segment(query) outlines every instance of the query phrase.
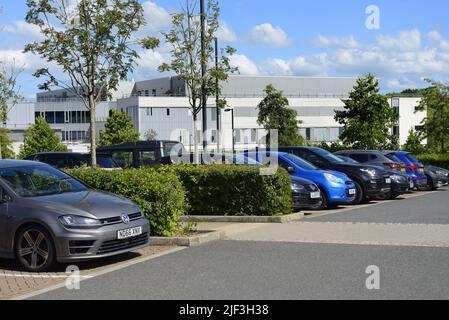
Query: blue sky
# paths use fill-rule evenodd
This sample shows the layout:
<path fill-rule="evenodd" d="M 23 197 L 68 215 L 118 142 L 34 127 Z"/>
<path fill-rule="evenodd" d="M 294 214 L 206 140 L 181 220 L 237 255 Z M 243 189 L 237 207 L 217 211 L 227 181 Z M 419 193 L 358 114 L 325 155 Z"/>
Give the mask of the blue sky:
<path fill-rule="evenodd" d="M 221 19 L 223 28 L 220 32 L 222 43 L 230 44 L 239 51 L 232 61 L 238 66 L 242 74 L 319 76 L 358 76 L 371 72 L 380 78 L 383 91 L 399 91 L 405 88 L 424 86 L 423 77 L 430 77 L 438 80 L 449 81 L 449 20 L 447 16 L 449 5 L 448 0 L 397 0 L 393 1 L 375 0 L 369 1 L 357 0 L 322 1 L 282 0 L 275 1 L 261 0 L 221 0 L 222 14 Z M 23 45 L 37 38 L 36 30 L 23 22 L 26 11 L 26 0 L 0 0 L 3 11 L 0 22 L 3 27 L 0 45 L 0 59 L 8 63 L 14 57 L 17 63 L 26 67 L 19 80 L 24 94 L 28 98 L 35 94 L 38 81 L 31 76 L 34 69 L 43 62 L 37 58 L 21 53 Z M 181 0 L 142 0 L 149 25 L 141 33 L 157 35 L 159 31 L 169 28 L 169 14 L 177 11 Z M 137 80 L 160 76 L 155 69 L 158 65 L 169 58 L 167 47 L 163 46 L 155 52 L 142 52 L 140 65 L 132 77 Z M 365 23 L 369 15 L 365 11 L 369 5 L 378 6 L 380 15 L 380 29 L 367 29 Z"/>

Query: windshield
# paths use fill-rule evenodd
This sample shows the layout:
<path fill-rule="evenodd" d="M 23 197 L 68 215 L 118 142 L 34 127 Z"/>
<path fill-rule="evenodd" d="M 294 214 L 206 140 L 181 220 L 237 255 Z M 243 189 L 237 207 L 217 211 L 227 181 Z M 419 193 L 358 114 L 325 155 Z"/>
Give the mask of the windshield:
<path fill-rule="evenodd" d="M 349 157 L 341 156 L 337 156 L 341 159 L 347 163 L 355 164 L 359 164 L 359 162 Z"/>
<path fill-rule="evenodd" d="M 108 169 L 113 168 L 117 168 L 119 167 L 117 163 L 110 157 L 103 157 L 105 156 L 99 157 L 97 154 L 97 165 L 98 167 Z M 88 166 L 91 166 L 91 159 L 88 159 L 87 162 L 88 162 Z"/>
<path fill-rule="evenodd" d="M 344 163 L 346 162 L 333 154 L 323 149 L 317 148 L 312 151 L 321 156 L 327 160 L 332 163 Z"/>
<path fill-rule="evenodd" d="M 247 165 L 252 166 L 261 166 L 261 164 L 255 160 L 251 158 L 243 156 L 244 155 L 230 155 L 226 154 L 224 160 L 225 164 Z"/>
<path fill-rule="evenodd" d="M 19 195 L 23 197 L 32 197 L 65 193 L 85 191 L 88 189 L 81 183 L 60 171 L 49 166 L 39 166 L 29 166 L 6 168 L 0 169 L 0 177 Z"/>
<path fill-rule="evenodd" d="M 399 159 L 396 155 L 392 154 L 387 154 L 386 157 L 393 161 L 397 163 L 402 163 L 403 161 Z"/>
<path fill-rule="evenodd" d="M 306 161 L 294 155 L 290 154 L 284 154 L 285 158 L 292 162 L 296 165 L 303 169 L 308 170 L 317 170 L 319 169 L 309 162 Z"/>
<path fill-rule="evenodd" d="M 419 163 L 419 160 L 412 154 L 406 154 L 406 156 L 411 162 L 415 163 Z"/>

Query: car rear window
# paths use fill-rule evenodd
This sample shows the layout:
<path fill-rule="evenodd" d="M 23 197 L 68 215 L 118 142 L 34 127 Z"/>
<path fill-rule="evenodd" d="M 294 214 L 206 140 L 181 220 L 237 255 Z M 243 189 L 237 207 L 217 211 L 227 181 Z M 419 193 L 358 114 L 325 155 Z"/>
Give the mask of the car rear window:
<path fill-rule="evenodd" d="M 411 161 L 414 163 L 419 163 L 419 160 L 412 154 L 406 154 L 406 157 Z"/>

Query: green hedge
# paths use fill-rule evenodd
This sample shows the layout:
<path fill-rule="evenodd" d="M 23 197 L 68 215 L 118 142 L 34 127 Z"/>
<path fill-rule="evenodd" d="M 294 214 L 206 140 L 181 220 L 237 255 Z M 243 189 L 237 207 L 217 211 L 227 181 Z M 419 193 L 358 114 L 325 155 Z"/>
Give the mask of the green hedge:
<path fill-rule="evenodd" d="M 449 154 L 422 154 L 417 156 L 417 157 L 422 163 L 427 165 L 431 165 L 444 168 L 449 170 Z"/>
<path fill-rule="evenodd" d="M 288 214 L 292 212 L 291 183 L 288 173 L 282 169 L 278 170 L 276 174 L 271 176 L 260 175 L 260 169 L 255 167 L 228 165 L 209 165 L 205 166 L 184 165 L 166 166 L 158 168 L 159 172 L 176 174 L 184 186 L 189 204 L 189 215 L 261 215 L 266 216 Z"/>
<path fill-rule="evenodd" d="M 169 173 L 159 173 L 154 170 L 140 169 L 134 169 L 111 171 L 83 168 L 79 169 L 65 170 L 71 175 L 84 182 L 92 188 L 106 191 L 124 196 L 132 200 L 141 207 L 145 216 L 149 219 L 152 235 L 159 236 L 173 236 L 179 228 L 179 219 L 181 215 L 186 213 L 188 207 L 185 194 L 184 189 L 177 176 Z"/>

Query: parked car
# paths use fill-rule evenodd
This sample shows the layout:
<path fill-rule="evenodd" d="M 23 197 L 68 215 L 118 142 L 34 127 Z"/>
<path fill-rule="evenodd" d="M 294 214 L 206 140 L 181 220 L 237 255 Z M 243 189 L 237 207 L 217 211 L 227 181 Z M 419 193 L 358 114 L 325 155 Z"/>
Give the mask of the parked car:
<path fill-rule="evenodd" d="M 333 154 L 323 149 L 316 147 L 279 147 L 278 150 L 282 152 L 293 154 L 313 164 L 317 167 L 324 170 L 332 170 L 341 172 L 347 175 L 354 183 L 357 191 L 356 195 L 351 204 L 357 204 L 368 201 L 374 198 L 391 192 L 391 180 L 389 174 L 383 170 L 371 167 L 361 164 L 353 164 L 347 163 Z"/>
<path fill-rule="evenodd" d="M 425 175 L 424 165 L 417 160 L 413 156 L 414 162 L 412 159 L 409 152 L 405 151 L 382 151 L 386 156 L 391 159 L 397 159 L 402 162 L 406 165 L 406 172 L 412 176 L 414 183 L 418 190 L 424 191 L 429 189 L 428 180 L 428 176 Z"/>
<path fill-rule="evenodd" d="M 107 193 L 91 190 L 81 182 L 49 165 L 32 161 L 0 160 L 0 256 L 6 258 L 16 258 L 24 269 L 34 272 L 42 272 L 51 268 L 56 262 L 69 263 L 117 255 L 146 246 L 149 241 L 149 224 L 138 206 L 128 199 Z"/>
<path fill-rule="evenodd" d="M 181 155 L 186 152 L 183 144 L 176 141 L 140 141 L 138 142 L 128 143 L 103 147 L 99 147 L 96 151 L 109 154 L 118 165 L 123 168 L 136 168 L 144 166 L 156 166 L 161 164 L 161 160 L 170 156 L 173 149 L 175 153 Z"/>
<path fill-rule="evenodd" d="M 350 158 L 354 160 L 358 163 L 369 165 L 373 165 L 382 167 L 385 169 L 391 169 L 399 171 L 406 172 L 405 164 L 398 162 L 396 162 L 385 156 L 384 152 L 372 150 L 368 151 L 360 150 L 345 150 L 343 151 L 339 151 L 335 152 L 336 155 L 341 156 L 345 156 Z"/>
<path fill-rule="evenodd" d="M 239 165 L 258 166 L 262 165 L 258 162 L 241 154 L 224 153 L 214 154 L 204 153 L 200 153 L 199 156 L 200 163 L 203 165 L 210 164 L 232 164 Z M 185 164 L 195 164 L 195 155 L 192 153 L 185 153 L 181 155 L 174 157 L 164 157 L 160 160 L 162 165 Z"/>
<path fill-rule="evenodd" d="M 298 211 L 302 209 L 317 209 L 321 207 L 322 203 L 322 196 L 319 187 L 315 183 L 310 180 L 297 177 L 291 175 L 291 187 L 293 202 L 293 210 Z"/>
<path fill-rule="evenodd" d="M 25 160 L 36 161 L 48 164 L 59 169 L 80 167 L 83 166 L 92 166 L 91 157 L 90 153 L 62 152 L 45 152 L 43 153 L 35 153 L 23 159 Z M 117 169 L 121 167 L 113 160 L 111 156 L 107 154 L 97 153 L 97 166 L 101 168 L 108 169 Z"/>
<path fill-rule="evenodd" d="M 443 168 L 432 166 L 425 166 L 425 169 L 432 171 L 436 174 L 440 175 L 441 179 L 443 183 L 443 186 L 447 186 L 449 183 L 449 170 Z"/>
<path fill-rule="evenodd" d="M 385 170 L 390 175 L 391 181 L 391 190 L 389 193 L 385 194 L 375 197 L 376 200 L 381 200 L 394 199 L 402 194 L 410 192 L 414 189 L 414 185 L 413 181 L 411 177 L 405 173 L 397 170 L 390 169 L 380 166 L 373 165 L 373 167 L 378 167 Z M 357 164 L 358 162 L 352 158 L 336 154 L 338 157 L 348 163 Z"/>
<path fill-rule="evenodd" d="M 320 190 L 322 197 L 322 201 L 320 209 L 336 206 L 340 204 L 344 204 L 351 203 L 356 196 L 356 191 L 354 183 L 344 174 L 342 173 L 329 170 L 321 170 L 312 164 L 294 155 L 281 152 L 276 152 L 262 151 L 260 152 L 245 152 L 244 155 L 264 164 L 268 164 L 270 158 L 275 158 L 279 166 L 285 169 L 291 176 L 308 179 L 314 182 Z"/>

